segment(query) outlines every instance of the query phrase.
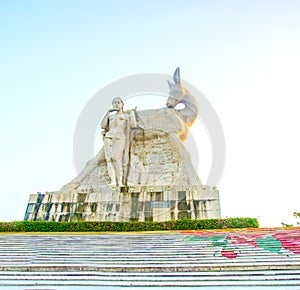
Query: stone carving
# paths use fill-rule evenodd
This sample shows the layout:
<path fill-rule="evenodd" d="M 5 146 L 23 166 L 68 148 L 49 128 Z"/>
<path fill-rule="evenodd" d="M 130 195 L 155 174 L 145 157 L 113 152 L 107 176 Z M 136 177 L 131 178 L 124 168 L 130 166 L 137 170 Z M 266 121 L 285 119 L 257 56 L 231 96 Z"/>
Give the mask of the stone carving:
<path fill-rule="evenodd" d="M 123 186 L 124 181 L 126 175 L 128 171 L 129 154 L 130 138 L 130 128 L 136 128 L 137 124 L 134 112 L 132 109 L 128 115 L 128 113 L 124 113 L 123 108 L 124 104 L 121 98 L 116 97 L 112 100 L 113 109 L 109 109 L 102 121 L 101 124 L 103 131 L 102 133 L 104 137 L 104 150 L 108 173 L 111 181 L 111 186 Z M 116 112 L 117 114 L 111 115 L 112 112 Z"/>
<path fill-rule="evenodd" d="M 185 107 L 182 109 L 174 109 L 174 111 L 181 119 L 184 122 L 185 126 L 190 127 L 194 122 L 198 115 L 199 109 L 198 103 L 195 97 L 185 88 L 182 85 L 180 77 L 180 71 L 178 67 L 173 75 L 174 84 L 168 80 L 168 84 L 170 89 L 169 97 L 166 104 L 168 108 L 172 108 L 176 107 L 181 102 Z M 180 136 L 181 140 L 184 140 L 187 136 L 187 130 L 186 128 Z"/>
<path fill-rule="evenodd" d="M 199 109 L 198 103 L 196 99 L 187 89 L 183 87 L 180 77 L 180 71 L 178 67 L 175 71 L 173 78 L 174 83 L 168 80 L 168 84 L 170 89 L 168 98 L 166 103 L 166 107 L 161 109 L 153 110 L 137 111 L 137 118 L 139 127 L 143 129 L 148 131 L 158 129 L 165 132 L 172 133 L 176 133 L 180 138 L 183 142 L 186 138 L 188 133 L 188 128 L 193 124 L 196 119 L 198 115 Z M 179 104 L 184 104 L 184 109 L 178 109 L 174 108 Z"/>
<path fill-rule="evenodd" d="M 73 180 L 61 189 L 65 191 L 72 189 L 81 189 L 86 190 L 92 186 L 94 188 L 105 187 L 109 185 L 115 186 L 140 185 L 202 185 L 202 184 L 191 163 L 191 157 L 184 147 L 182 143 L 187 137 L 189 128 L 198 116 L 198 104 L 195 98 L 187 89 L 183 87 L 180 78 L 180 69 L 176 68 L 173 78 L 174 82 L 168 81 L 170 91 L 165 108 L 138 111 L 134 110 L 123 112 L 123 102 L 119 97 L 112 100 L 120 103 L 116 116 L 123 116 L 126 118 L 122 122 L 111 114 L 115 109 L 108 111 L 101 122 L 101 126 L 104 130 L 104 148 L 102 148 L 94 160 L 88 162 L 86 168 Z M 120 124 L 110 132 L 108 127 L 109 118 Z M 115 139 L 112 137 L 117 129 L 123 132 L 115 134 L 120 139 Z M 181 103 L 184 105 L 184 109 L 176 109 L 176 106 Z M 113 157 L 109 156 L 113 153 Z"/>
<path fill-rule="evenodd" d="M 173 77 L 173 82 L 168 81 L 170 91 L 165 108 L 146 110 L 135 110 L 124 111 L 122 99 L 118 97 L 112 100 L 113 108 L 108 111 L 102 120 L 101 125 L 103 130 L 104 146 L 93 160 L 89 161 L 83 171 L 74 179 L 56 192 L 31 195 L 25 215 L 25 220 L 49 220 L 66 221 L 77 220 L 122 221 L 137 220 L 141 221 L 148 220 L 159 221 L 186 218 L 220 218 L 219 192 L 216 188 L 203 185 L 192 165 L 191 158 L 183 144 L 188 134 L 188 129 L 197 118 L 199 109 L 196 99 L 182 84 L 180 78 L 180 71 L 177 67 Z M 182 103 L 185 108 L 179 109 L 175 106 Z"/>

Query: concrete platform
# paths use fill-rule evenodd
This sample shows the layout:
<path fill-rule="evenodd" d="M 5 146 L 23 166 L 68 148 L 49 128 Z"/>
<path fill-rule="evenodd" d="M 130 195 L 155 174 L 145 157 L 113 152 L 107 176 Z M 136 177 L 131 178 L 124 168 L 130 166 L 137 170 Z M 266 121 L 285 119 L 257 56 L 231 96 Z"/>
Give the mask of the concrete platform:
<path fill-rule="evenodd" d="M 102 234 L 0 234 L 0 288 L 19 289 L 100 289 L 125 287 L 158 288 L 188 288 L 200 287 L 204 289 L 213 289 L 218 286 L 224 289 L 300 289 L 300 229 L 261 229 L 209 231 L 142 233 Z"/>

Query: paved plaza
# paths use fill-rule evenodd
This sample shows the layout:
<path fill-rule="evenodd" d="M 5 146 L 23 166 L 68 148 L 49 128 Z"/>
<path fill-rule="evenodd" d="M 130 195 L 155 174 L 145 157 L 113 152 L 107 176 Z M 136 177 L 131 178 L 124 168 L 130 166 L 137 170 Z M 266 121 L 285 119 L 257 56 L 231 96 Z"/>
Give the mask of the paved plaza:
<path fill-rule="evenodd" d="M 300 229 L 262 229 L 177 232 L 105 234 L 101 233 L 87 234 L 31 234 L 0 234 L 0 289 L 117 289 L 121 287 L 157 288 L 161 289 L 170 288 L 177 288 L 191 289 L 197 287 L 204 289 L 213 289 L 222 285 L 222 289 L 300 289 Z"/>

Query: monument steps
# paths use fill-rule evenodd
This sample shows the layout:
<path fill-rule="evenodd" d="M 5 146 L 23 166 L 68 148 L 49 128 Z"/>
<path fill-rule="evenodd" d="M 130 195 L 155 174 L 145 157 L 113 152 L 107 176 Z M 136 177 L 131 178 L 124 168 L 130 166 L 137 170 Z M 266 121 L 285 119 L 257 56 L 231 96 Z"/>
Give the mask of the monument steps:
<path fill-rule="evenodd" d="M 161 274 L 153 273 L 149 273 L 142 275 L 134 273 L 128 273 L 128 275 L 117 273 L 109 273 L 101 274 L 77 272 L 69 273 L 34 273 L 29 275 L 26 273 L 14 272 L 10 275 L 0 273 L 0 286 L 20 286 L 27 287 L 39 285 L 39 287 L 44 286 L 88 286 L 127 286 L 139 287 L 143 286 L 152 287 L 164 287 L 162 286 L 172 287 L 191 286 L 189 287 L 202 286 L 210 287 L 217 286 L 228 286 L 232 287 L 243 286 L 267 286 L 271 287 L 294 286 L 300 286 L 299 279 L 299 273 L 290 271 L 286 271 L 283 275 L 277 272 L 269 273 L 254 272 L 250 277 L 249 273 L 241 272 L 233 274 L 229 272 L 224 273 L 214 272 L 209 273 L 210 275 L 192 272 L 184 275 L 177 275 L 180 273 L 167 273 Z"/>
<path fill-rule="evenodd" d="M 210 289 L 217 287 L 224 289 L 264 289 L 300 289 L 300 253 L 298 249 L 300 245 L 300 229 L 256 229 L 252 230 L 236 230 L 156 233 L 150 234 L 141 233 L 80 235 L 76 234 L 0 234 L 0 287 L 8 287 L 12 289 L 84 289 L 94 289 L 124 287 L 175 287 L 180 288 L 199 287 Z"/>

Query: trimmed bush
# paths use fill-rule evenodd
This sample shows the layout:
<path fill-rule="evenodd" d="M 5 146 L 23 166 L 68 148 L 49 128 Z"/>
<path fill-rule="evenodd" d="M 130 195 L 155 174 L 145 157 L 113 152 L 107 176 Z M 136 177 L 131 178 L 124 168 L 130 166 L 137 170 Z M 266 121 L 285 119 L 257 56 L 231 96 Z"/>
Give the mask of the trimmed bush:
<path fill-rule="evenodd" d="M 227 219 L 212 219 L 194 220 L 184 219 L 175 221 L 157 222 L 108 222 L 92 221 L 70 222 L 58 222 L 36 221 L 26 221 L 4 222 L 0 222 L 0 232 L 119 232 L 142 231 L 152 231 L 175 230 L 199 230 L 216 229 L 239 228 L 257 228 L 260 226 L 256 218 L 229 218 Z"/>

